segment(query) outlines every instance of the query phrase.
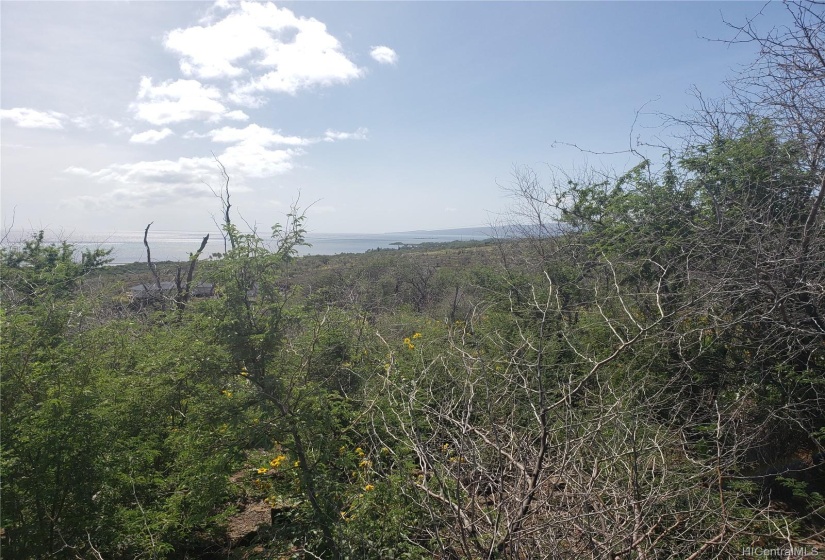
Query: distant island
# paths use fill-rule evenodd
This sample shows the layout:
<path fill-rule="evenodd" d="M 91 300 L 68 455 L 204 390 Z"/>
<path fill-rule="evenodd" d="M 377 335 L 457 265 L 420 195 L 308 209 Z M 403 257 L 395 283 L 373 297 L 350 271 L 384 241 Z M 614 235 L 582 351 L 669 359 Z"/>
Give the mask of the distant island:
<path fill-rule="evenodd" d="M 493 237 L 497 234 L 495 228 L 490 226 L 480 226 L 476 227 L 469 227 L 434 230 L 417 230 L 397 232 L 388 232 L 387 235 L 422 235 L 445 236 L 463 235 L 470 236 L 486 236 Z"/>

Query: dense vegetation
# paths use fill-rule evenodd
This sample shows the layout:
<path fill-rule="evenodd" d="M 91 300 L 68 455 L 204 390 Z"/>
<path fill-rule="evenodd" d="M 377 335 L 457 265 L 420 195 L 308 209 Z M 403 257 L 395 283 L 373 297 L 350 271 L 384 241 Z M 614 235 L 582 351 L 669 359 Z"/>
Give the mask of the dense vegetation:
<path fill-rule="evenodd" d="M 177 291 L 134 303 L 123 296 L 125 285 L 176 276 L 168 269 L 103 268 L 105 251 L 76 256 L 70 246 L 47 246 L 41 236 L 2 252 L 2 553 L 9 558 L 720 558 L 740 555 L 742 547 L 822 547 L 825 522 L 825 234 L 821 209 L 825 195 L 822 17 L 816 6 L 801 5 L 797 27 L 763 45 L 763 57 L 745 79 L 764 87 L 697 115 L 688 144 L 667 154 L 660 168 L 646 158 L 620 176 L 561 177 L 544 185 L 530 169 L 518 169 L 512 185 L 519 235 L 484 243 L 297 259 L 304 218 L 297 212 L 268 239 L 235 228 L 224 193 L 225 229 L 230 248 L 221 260 L 181 263 Z M 216 285 L 215 297 L 190 298 L 186 273 L 192 265 L 193 279 Z M 266 524 L 243 525 L 264 511 Z"/>

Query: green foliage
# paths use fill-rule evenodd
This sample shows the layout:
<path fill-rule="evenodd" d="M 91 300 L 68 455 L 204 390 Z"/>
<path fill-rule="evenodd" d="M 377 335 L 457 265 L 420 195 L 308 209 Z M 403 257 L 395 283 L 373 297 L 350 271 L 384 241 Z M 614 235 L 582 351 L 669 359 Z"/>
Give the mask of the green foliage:
<path fill-rule="evenodd" d="M 19 556 L 29 542 L 34 554 L 54 552 L 62 538 L 75 539 L 79 528 L 93 520 L 96 508 L 91 499 L 94 492 L 94 482 L 100 474 L 96 458 L 107 443 L 96 428 L 94 414 L 96 372 L 87 364 L 84 344 L 72 335 L 82 321 L 85 305 L 81 298 L 72 299 L 74 289 L 82 276 L 105 262 L 103 251 L 86 252 L 78 264 L 72 247 L 64 243 L 58 247 L 44 244 L 41 232 L 21 248 L 5 248 L 0 251 L 3 269 L 2 339 L 0 343 L 0 369 L 2 376 L 3 493 L 2 526 L 8 530 L 8 551 L 13 556 Z"/>
<path fill-rule="evenodd" d="M 273 522 L 236 553 L 334 558 L 416 558 L 625 557 L 666 549 L 672 557 L 728 553 L 756 533 L 767 543 L 778 541 L 778 525 L 801 537 L 822 529 L 822 486 L 812 477 L 823 442 L 822 250 L 822 217 L 811 211 L 817 193 L 815 171 L 805 167 L 802 146 L 773 122 L 752 118 L 743 126 L 667 157 L 659 172 L 646 160 L 617 178 L 567 183 L 533 201 L 557 200 L 568 232 L 450 249 L 438 246 L 321 258 L 297 258 L 296 248 L 304 243 L 304 217 L 296 211 L 266 239 L 224 224 L 231 248 L 221 259 L 201 266 L 198 279 L 215 284 L 217 297 L 193 301 L 175 311 L 130 311 L 100 296 L 83 278 L 106 261 L 106 252 L 91 251 L 78 258 L 70 244 L 47 246 L 41 233 L 19 247 L 2 249 L 3 291 L 0 374 L 3 553 L 10 558 L 90 556 L 180 558 L 229 547 L 227 529 L 246 506 L 273 507 Z M 804 468 L 773 478 L 762 473 L 794 456 L 807 457 Z M 107 270 L 102 283 L 115 284 L 119 271 Z"/>
<path fill-rule="evenodd" d="M 99 249 L 88 249 L 77 255 L 73 246 L 63 241 L 60 245 L 45 244 L 44 239 L 44 232 L 40 231 L 20 247 L 0 248 L 0 266 L 3 272 L 3 285 L 7 297 L 29 304 L 42 297 L 66 297 L 71 295 L 79 279 L 91 271 L 102 266 L 112 260 L 107 258 L 111 251 Z"/>
<path fill-rule="evenodd" d="M 681 159 L 680 164 L 692 174 L 689 180 L 690 189 L 696 192 L 696 203 L 704 220 L 729 227 L 736 224 L 747 225 L 751 219 L 764 218 L 763 225 L 772 224 L 785 227 L 798 226 L 807 216 L 806 208 L 816 181 L 810 170 L 806 170 L 803 164 L 804 148 L 797 140 L 781 140 L 776 124 L 768 120 L 754 117 L 733 136 L 716 136 L 708 143 L 691 148 Z"/>

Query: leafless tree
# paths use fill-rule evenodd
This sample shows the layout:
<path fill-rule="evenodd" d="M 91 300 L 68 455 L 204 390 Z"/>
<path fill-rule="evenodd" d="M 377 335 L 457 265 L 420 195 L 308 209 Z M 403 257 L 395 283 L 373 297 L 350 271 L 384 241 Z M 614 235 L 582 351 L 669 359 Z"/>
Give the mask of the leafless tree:
<path fill-rule="evenodd" d="M 190 298 L 195 269 L 200 256 L 209 240 L 209 233 L 202 240 L 196 252 L 190 255 L 187 268 L 185 279 L 182 275 L 182 267 L 177 265 L 175 279 L 176 294 L 173 299 L 178 310 L 182 311 L 186 306 Z M 157 291 L 157 295 L 154 299 L 161 303 L 162 308 L 165 308 L 165 297 L 161 279 L 156 265 L 151 258 L 151 250 L 148 241 L 148 236 L 149 230 L 153 222 L 151 222 L 145 227 L 143 241 L 146 248 L 147 263 L 153 277 Z M 143 284 L 143 287 L 147 294 L 152 294 L 155 290 Z"/>
<path fill-rule="evenodd" d="M 213 158 L 221 173 L 222 180 L 222 184 L 217 190 L 206 183 L 213 195 L 220 200 L 222 212 L 222 225 L 217 223 L 213 215 L 213 220 L 218 228 L 222 233 L 224 241 L 224 255 L 230 248 L 235 249 L 235 240 L 233 236 L 232 222 L 230 215 L 230 210 L 232 206 L 230 202 L 230 177 L 224 165 L 213 153 Z M 229 241 L 229 246 L 226 245 Z"/>

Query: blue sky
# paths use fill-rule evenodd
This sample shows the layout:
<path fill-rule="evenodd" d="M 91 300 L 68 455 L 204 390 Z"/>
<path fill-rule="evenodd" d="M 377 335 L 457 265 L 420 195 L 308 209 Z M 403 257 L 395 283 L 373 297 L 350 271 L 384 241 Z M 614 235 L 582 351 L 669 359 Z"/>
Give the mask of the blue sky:
<path fill-rule="evenodd" d="M 608 165 L 618 169 L 634 163 L 629 155 L 601 158 L 555 142 L 572 143 L 592 151 L 624 151 L 637 136 L 643 141 L 675 143 L 655 113 L 683 115 L 696 103 L 688 91 L 694 86 L 710 96 L 724 95 L 723 81 L 754 58 L 754 45 L 730 45 L 701 38 L 732 38 L 722 18 L 738 24 L 762 11 L 756 22 L 765 29 L 783 22 L 782 5 L 744 2 L 442 2 L 316 2 L 258 3 L 215 2 L 0 2 L 2 224 L 55 230 L 109 232 L 141 230 L 151 220 L 159 230 L 210 231 L 220 206 L 205 183 L 221 184 L 211 153 L 215 153 L 231 175 L 233 203 L 246 221 L 268 229 L 300 194 L 312 231 L 372 233 L 485 225 L 507 210 L 509 202 L 500 186 L 510 183 L 514 165 L 529 165 L 548 181 L 553 167 L 568 169 Z"/>

